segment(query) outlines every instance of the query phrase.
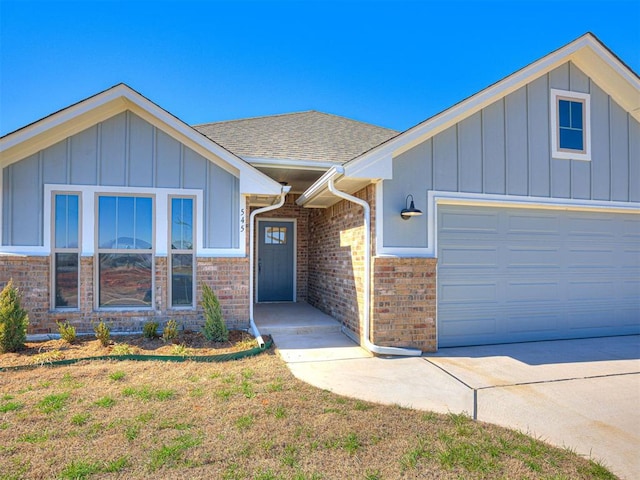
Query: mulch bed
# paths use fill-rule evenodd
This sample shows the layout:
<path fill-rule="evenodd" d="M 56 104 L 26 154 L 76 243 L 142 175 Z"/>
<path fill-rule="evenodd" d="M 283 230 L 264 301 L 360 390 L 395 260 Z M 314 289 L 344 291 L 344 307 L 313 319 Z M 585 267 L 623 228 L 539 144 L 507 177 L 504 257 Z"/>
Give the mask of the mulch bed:
<path fill-rule="evenodd" d="M 141 355 L 175 355 L 175 345 L 182 345 L 187 349 L 189 356 L 205 356 L 218 355 L 238 352 L 254 348 L 256 344 L 254 337 L 246 332 L 232 329 L 229 333 L 229 341 L 220 343 L 210 342 L 200 332 L 181 332 L 178 338 L 171 342 L 166 342 L 161 338 L 149 339 L 140 334 L 134 335 L 122 335 L 112 334 L 111 344 L 105 347 L 93 336 L 79 336 L 72 345 L 61 339 L 25 343 L 25 349 L 18 352 L 0 354 L 0 367 L 50 363 L 52 361 L 113 355 L 117 345 L 125 344 L 129 345 L 132 354 Z"/>

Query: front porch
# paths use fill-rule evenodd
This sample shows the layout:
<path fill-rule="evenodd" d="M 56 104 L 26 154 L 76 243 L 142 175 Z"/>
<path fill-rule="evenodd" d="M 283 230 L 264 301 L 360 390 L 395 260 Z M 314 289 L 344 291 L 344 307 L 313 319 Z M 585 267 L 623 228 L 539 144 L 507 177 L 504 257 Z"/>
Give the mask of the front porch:
<path fill-rule="evenodd" d="M 259 303 L 254 305 L 254 320 L 261 334 L 271 336 L 281 357 L 288 363 L 370 357 L 371 355 L 355 343 L 346 335 L 342 333 L 341 324 L 330 316 L 313 307 L 305 302 L 284 302 L 282 303 Z"/>

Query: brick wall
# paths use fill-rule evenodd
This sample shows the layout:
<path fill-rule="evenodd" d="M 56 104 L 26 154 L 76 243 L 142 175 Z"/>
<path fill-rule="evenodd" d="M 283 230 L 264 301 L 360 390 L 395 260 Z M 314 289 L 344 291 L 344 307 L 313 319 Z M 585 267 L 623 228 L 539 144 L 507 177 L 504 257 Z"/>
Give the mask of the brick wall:
<path fill-rule="evenodd" d="M 360 320 L 363 316 L 364 237 L 363 208 L 349 201 L 342 201 L 328 208 L 311 210 L 309 221 L 309 303 L 335 318 L 354 332 L 360 334 Z M 365 199 L 371 205 L 374 200 L 374 187 L 372 185 L 356 193 L 357 197 Z"/>
<path fill-rule="evenodd" d="M 436 268 L 437 260 L 433 258 L 410 258 L 378 257 L 373 260 L 372 330 L 374 343 L 387 346 L 395 346 L 412 347 L 431 352 L 437 350 L 436 337 Z"/>
<path fill-rule="evenodd" d="M 203 323 L 202 310 L 199 305 L 201 298 L 201 282 L 209 284 L 220 300 L 226 324 L 231 328 L 247 328 L 249 313 L 248 295 L 249 286 L 248 278 L 249 262 L 248 258 L 197 258 L 196 310 L 168 309 L 168 290 L 167 257 L 155 257 L 155 310 L 147 311 L 94 311 L 94 257 L 81 257 L 79 302 L 80 308 L 76 311 L 51 311 L 49 290 L 50 280 L 50 257 L 34 256 L 30 257 L 14 256 L 0 256 L 0 290 L 12 278 L 22 295 L 22 305 L 28 311 L 30 320 L 29 333 L 58 333 L 56 321 L 67 321 L 75 326 L 79 333 L 91 333 L 95 323 L 101 320 L 108 322 L 113 331 L 140 331 L 144 323 L 151 320 L 158 322 L 162 325 L 172 318 L 176 320 L 187 329 L 200 329 Z"/>
<path fill-rule="evenodd" d="M 309 303 L 335 318 L 357 334 L 361 335 L 361 322 L 364 317 L 363 277 L 364 271 L 364 222 L 362 208 L 352 202 L 342 201 L 329 208 L 312 210 L 309 219 Z M 372 262 L 372 285 L 371 326 L 373 343 L 385 346 L 415 347 L 425 351 L 436 351 L 436 259 L 413 258 L 373 257 Z M 375 254 L 375 223 L 376 219 L 375 186 L 370 185 L 354 195 L 368 202 L 371 207 L 371 223 L 372 253 Z"/>
<path fill-rule="evenodd" d="M 276 219 L 281 218 L 287 218 L 296 219 L 297 223 L 296 238 L 297 246 L 296 253 L 296 297 L 297 301 L 307 301 L 308 295 L 308 280 L 309 222 L 309 210 L 298 206 L 295 202 L 300 195 L 295 194 L 290 194 L 286 196 L 284 205 L 278 209 L 259 214 L 256 218 L 265 219 L 272 218 Z M 257 237 L 254 242 L 257 246 Z M 256 235 L 257 233 L 257 223 L 256 225 Z"/>

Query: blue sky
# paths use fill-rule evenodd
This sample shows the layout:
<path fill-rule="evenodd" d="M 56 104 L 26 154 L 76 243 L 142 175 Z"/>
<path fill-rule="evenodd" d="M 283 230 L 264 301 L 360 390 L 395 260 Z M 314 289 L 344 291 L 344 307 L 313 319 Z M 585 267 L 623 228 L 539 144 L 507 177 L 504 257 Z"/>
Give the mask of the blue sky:
<path fill-rule="evenodd" d="M 6 134 L 122 81 L 189 124 L 315 109 L 400 130 L 405 130 L 556 49 L 590 30 L 635 71 L 640 73 L 640 0 L 504 1 L 280 1 L 122 1 L 112 0 L 64 2 L 0 0 L 0 135 Z"/>

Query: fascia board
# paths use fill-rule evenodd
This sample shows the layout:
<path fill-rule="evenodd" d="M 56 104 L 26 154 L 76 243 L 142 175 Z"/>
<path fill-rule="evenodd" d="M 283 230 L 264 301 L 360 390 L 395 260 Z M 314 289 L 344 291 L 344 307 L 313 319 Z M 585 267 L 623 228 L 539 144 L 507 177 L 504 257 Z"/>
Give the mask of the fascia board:
<path fill-rule="evenodd" d="M 632 85 L 637 84 L 637 78 L 599 43 L 592 35 L 586 34 L 576 40 L 505 78 L 429 119 L 407 130 L 399 135 L 345 164 L 345 168 L 350 172 L 366 171 L 366 167 L 359 164 L 384 160 L 391 162 L 392 158 L 397 156 L 474 114 L 497 100 L 506 96 L 564 63 L 575 58 L 580 58 L 578 52 L 591 50 L 602 60 L 602 64 L 621 72 L 625 72 L 624 79 Z M 584 68 L 589 75 L 597 68 Z"/>
<path fill-rule="evenodd" d="M 328 170 L 297 199 L 296 202 L 299 206 L 304 206 L 305 204 L 324 191 L 328 189 L 328 179 L 335 178 L 340 175 L 343 175 L 345 170 L 342 166 L 334 166 Z"/>
<path fill-rule="evenodd" d="M 243 155 L 242 159 L 246 162 L 254 166 L 274 168 L 294 169 L 303 170 L 310 170 L 325 171 L 330 168 L 337 165 L 335 162 L 319 161 L 292 159 L 281 159 L 257 157 L 244 157 Z"/>

